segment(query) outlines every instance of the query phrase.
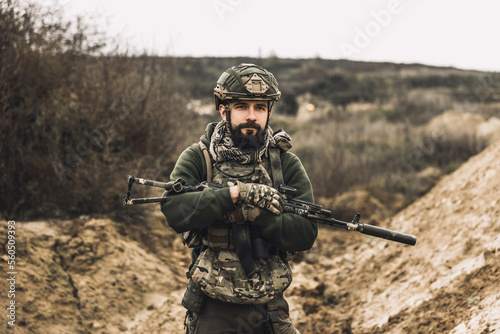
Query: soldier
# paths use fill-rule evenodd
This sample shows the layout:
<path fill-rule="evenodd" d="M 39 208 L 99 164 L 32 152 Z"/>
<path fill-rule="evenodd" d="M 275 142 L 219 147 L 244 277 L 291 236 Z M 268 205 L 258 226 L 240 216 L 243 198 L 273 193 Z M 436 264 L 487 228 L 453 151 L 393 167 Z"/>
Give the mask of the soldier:
<path fill-rule="evenodd" d="M 271 116 L 274 102 L 279 100 L 281 95 L 275 77 L 268 70 L 253 64 L 241 64 L 230 68 L 221 75 L 214 90 L 215 108 L 219 111 L 222 118 L 221 122 L 208 124 L 200 142 L 189 147 L 180 155 L 171 176 L 171 181 L 181 178 L 191 185 L 196 185 L 204 181 L 215 183 L 221 187 L 207 187 L 200 192 L 192 192 L 169 196 L 161 208 L 169 224 L 177 233 L 182 233 L 185 244 L 192 248 L 192 262 L 187 273 L 189 283 L 181 304 L 187 308 L 185 324 L 187 333 L 298 333 L 289 317 L 289 307 L 282 294 L 293 280 L 288 262 L 295 251 L 309 250 L 317 237 L 318 229 L 317 224 L 292 213 L 284 213 L 284 202 L 277 189 L 281 183 L 297 189 L 297 199 L 313 202 L 313 191 L 304 167 L 296 155 L 288 151 L 291 146 L 291 138 L 282 130 L 273 133 L 268 123 Z"/>

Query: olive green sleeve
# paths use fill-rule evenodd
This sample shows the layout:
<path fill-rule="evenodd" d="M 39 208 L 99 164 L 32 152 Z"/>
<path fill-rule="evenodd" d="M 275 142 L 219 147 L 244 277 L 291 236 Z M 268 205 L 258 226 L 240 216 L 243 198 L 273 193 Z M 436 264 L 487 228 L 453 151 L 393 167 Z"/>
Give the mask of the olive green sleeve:
<path fill-rule="evenodd" d="M 317 223 L 312 222 L 303 217 L 289 213 L 285 213 L 277 216 L 266 210 L 261 210 L 261 214 L 257 218 L 253 224 L 259 227 L 262 236 L 275 246 L 283 250 L 290 251 L 301 251 L 309 249 L 312 247 L 317 237 L 318 229 Z M 297 189 L 297 193 L 295 198 L 311 202 L 314 201 L 312 186 L 304 168 L 298 157 L 291 153 L 285 153 L 281 155 L 282 162 L 283 176 L 285 184 Z"/>
<path fill-rule="evenodd" d="M 176 232 L 181 233 L 190 230 L 207 227 L 217 220 L 226 212 L 235 209 L 229 192 L 229 188 L 225 187 L 220 189 L 207 188 L 200 192 L 192 192 L 169 196 L 167 197 L 167 201 L 161 205 L 161 211 L 165 216 L 168 223 Z M 206 167 L 204 158 L 198 145 L 194 144 L 185 150 L 179 157 L 170 178 L 174 181 L 181 177 L 189 185 L 194 186 L 206 180 Z"/>

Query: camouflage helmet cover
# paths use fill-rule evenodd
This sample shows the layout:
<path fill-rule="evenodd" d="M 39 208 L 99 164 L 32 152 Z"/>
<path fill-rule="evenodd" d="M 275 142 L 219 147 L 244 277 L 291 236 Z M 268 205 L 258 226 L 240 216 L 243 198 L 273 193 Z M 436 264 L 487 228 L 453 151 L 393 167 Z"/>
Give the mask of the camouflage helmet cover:
<path fill-rule="evenodd" d="M 254 64 L 242 63 L 226 70 L 220 77 L 214 90 L 215 107 L 218 111 L 219 104 L 226 100 L 249 99 L 275 101 L 280 99 L 281 93 L 278 88 L 278 83 L 272 73 L 261 67 Z"/>

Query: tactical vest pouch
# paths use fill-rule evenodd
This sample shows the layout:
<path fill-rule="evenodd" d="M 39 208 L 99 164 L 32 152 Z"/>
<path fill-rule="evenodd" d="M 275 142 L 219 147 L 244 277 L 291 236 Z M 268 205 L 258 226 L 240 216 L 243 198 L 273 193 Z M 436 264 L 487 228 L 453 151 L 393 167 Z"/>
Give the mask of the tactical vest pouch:
<path fill-rule="evenodd" d="M 201 290 L 193 281 L 191 278 L 190 280 L 182 300 L 182 305 L 190 311 L 198 314 L 202 312 L 204 302 L 205 298 L 205 294 Z"/>
<path fill-rule="evenodd" d="M 192 279 L 207 296 L 226 302 L 240 304 L 254 304 L 266 303 L 279 294 L 286 290 L 291 283 L 292 279 L 292 273 L 288 264 L 284 262 L 279 255 L 271 255 L 262 265 L 259 269 L 248 277 L 235 251 L 231 250 L 224 250 L 208 248 L 200 254 L 190 272 Z"/>
<path fill-rule="evenodd" d="M 190 230 L 182 233 L 181 235 L 183 244 L 190 248 L 193 248 L 201 246 L 203 238 L 207 233 L 205 230 L 197 229 L 199 230 Z"/>

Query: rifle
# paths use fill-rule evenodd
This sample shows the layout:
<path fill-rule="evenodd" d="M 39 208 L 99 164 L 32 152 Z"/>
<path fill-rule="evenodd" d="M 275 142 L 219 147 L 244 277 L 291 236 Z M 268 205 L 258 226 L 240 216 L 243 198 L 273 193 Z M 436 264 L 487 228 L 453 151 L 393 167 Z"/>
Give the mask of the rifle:
<path fill-rule="evenodd" d="M 417 241 L 416 236 L 411 235 L 367 224 L 359 223 L 360 213 L 356 213 L 351 222 L 346 222 L 333 218 L 330 210 L 323 209 L 321 205 L 297 199 L 295 199 L 296 189 L 285 185 L 281 185 L 278 190 L 283 195 L 285 202 L 285 207 L 284 212 L 296 214 L 314 222 L 340 228 L 343 228 L 349 231 L 357 231 L 364 234 L 397 242 L 409 245 L 415 245 Z M 183 180 L 179 178 L 175 181 L 166 182 L 162 182 L 150 180 L 129 176 L 127 192 L 124 196 L 123 201 L 123 205 L 130 205 L 152 203 L 164 203 L 167 198 L 163 197 L 135 198 L 131 198 L 132 187 L 134 183 L 162 188 L 168 192 L 174 194 L 179 194 L 187 192 L 201 191 L 206 188 L 221 188 L 225 186 L 215 183 L 210 183 L 205 181 L 195 186 L 190 186 Z"/>

